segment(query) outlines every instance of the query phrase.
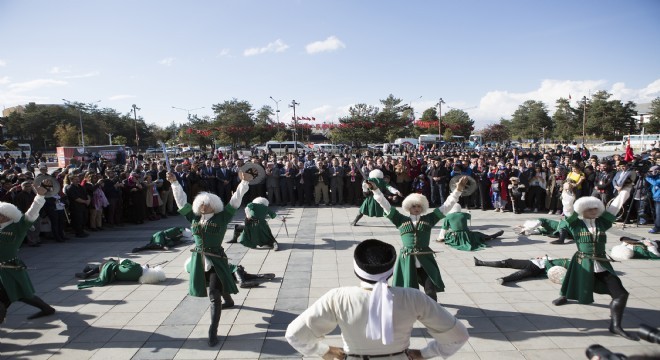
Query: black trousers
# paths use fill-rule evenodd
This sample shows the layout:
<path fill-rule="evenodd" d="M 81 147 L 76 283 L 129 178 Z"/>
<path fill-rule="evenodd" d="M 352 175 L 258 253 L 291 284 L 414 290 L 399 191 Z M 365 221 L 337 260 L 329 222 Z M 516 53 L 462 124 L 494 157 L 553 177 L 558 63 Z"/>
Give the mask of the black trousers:
<path fill-rule="evenodd" d="M 616 299 L 624 295 L 628 295 L 628 293 L 623 286 L 621 281 L 619 277 L 614 275 L 607 271 L 602 272 L 598 273 L 594 273 L 595 281 L 603 283 L 607 288 L 612 298 Z"/>
<path fill-rule="evenodd" d="M 545 270 L 535 265 L 532 261 L 528 260 L 507 259 L 503 261 L 505 262 L 507 268 L 510 268 L 522 270 L 526 270 L 529 274 L 529 276 L 537 276 L 543 274 Z"/>

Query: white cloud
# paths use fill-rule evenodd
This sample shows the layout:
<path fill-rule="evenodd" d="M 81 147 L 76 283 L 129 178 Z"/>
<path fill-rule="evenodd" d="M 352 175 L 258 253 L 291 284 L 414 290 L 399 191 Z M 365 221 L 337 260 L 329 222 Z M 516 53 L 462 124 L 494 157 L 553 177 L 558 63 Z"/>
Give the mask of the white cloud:
<path fill-rule="evenodd" d="M 35 79 L 37 80 L 26 81 L 28 82 L 16 83 L 10 84 L 8 87 L 12 92 L 17 93 L 38 90 L 42 88 L 56 86 L 62 86 L 68 84 L 66 81 L 50 79 Z"/>
<path fill-rule="evenodd" d="M 72 71 L 65 69 L 63 69 L 59 67 L 55 66 L 53 66 L 50 71 L 51 74 L 56 74 L 69 73 Z"/>
<path fill-rule="evenodd" d="M 309 54 L 313 54 L 323 52 L 330 52 L 347 47 L 344 43 L 335 36 L 331 36 L 326 39 L 322 41 L 318 41 L 310 43 L 306 47 L 306 52 Z"/>
<path fill-rule="evenodd" d="M 554 114 L 556 102 L 559 98 L 567 98 L 571 96 L 571 103 L 574 107 L 584 96 L 588 97 L 597 91 L 604 90 L 612 94 L 610 100 L 632 101 L 636 103 L 644 103 L 649 102 L 660 95 L 660 78 L 641 89 L 635 89 L 627 88 L 624 83 L 619 82 L 608 85 L 607 80 L 586 80 L 582 81 L 562 80 L 543 80 L 539 88 L 528 92 L 516 93 L 498 90 L 488 92 L 480 99 L 477 109 L 467 111 L 474 120 L 476 129 L 482 128 L 490 124 L 499 122 L 500 118 L 509 118 L 525 100 L 541 101 L 546 104 L 550 115 Z"/>
<path fill-rule="evenodd" d="M 169 66 L 173 65 L 175 58 L 171 57 L 170 57 L 159 60 L 158 62 L 160 65 Z"/>
<path fill-rule="evenodd" d="M 73 79 L 84 78 L 95 77 L 100 75 L 100 72 L 96 71 L 95 71 L 87 73 L 76 75 L 67 76 L 64 78 L 69 79 Z"/>
<path fill-rule="evenodd" d="M 134 98 L 136 98 L 136 96 L 135 95 L 121 94 L 119 95 L 114 95 L 109 97 L 108 100 L 112 101 L 119 100 Z"/>
<path fill-rule="evenodd" d="M 10 80 L 8 76 L 3 76 L 5 77 L 0 78 L 0 85 L 5 85 L 10 83 Z"/>
<path fill-rule="evenodd" d="M 277 40 L 268 44 L 267 46 L 259 48 L 249 48 L 243 51 L 244 56 L 253 56 L 272 52 L 277 53 L 286 51 L 290 47 L 281 40 L 282 39 L 277 39 Z"/>
<path fill-rule="evenodd" d="M 7 63 L 5 60 L 1 59 L 0 60 L 0 66 L 4 67 L 5 65 L 6 67 Z"/>
<path fill-rule="evenodd" d="M 217 58 L 228 57 L 230 56 L 230 50 L 228 49 L 221 49 L 219 53 L 216 56 Z"/>

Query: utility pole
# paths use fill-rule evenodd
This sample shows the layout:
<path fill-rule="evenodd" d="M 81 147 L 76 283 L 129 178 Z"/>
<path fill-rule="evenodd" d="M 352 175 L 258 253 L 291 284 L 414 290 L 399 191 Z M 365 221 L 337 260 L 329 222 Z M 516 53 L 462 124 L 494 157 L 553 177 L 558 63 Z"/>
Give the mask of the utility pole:
<path fill-rule="evenodd" d="M 297 125 L 296 110 L 296 106 L 301 104 L 299 103 L 298 103 L 294 100 L 293 99 L 290 105 L 289 103 L 289 107 L 293 108 L 294 131 L 294 137 L 293 135 L 294 141 L 294 153 L 297 153 Z"/>
<path fill-rule="evenodd" d="M 445 103 L 441 97 L 436 105 L 438 106 L 438 120 L 439 124 L 438 125 L 439 135 L 442 140 L 442 128 L 441 121 L 442 123 L 441 114 L 442 104 L 444 104 Z"/>
<path fill-rule="evenodd" d="M 107 133 L 105 134 L 109 136 L 109 145 L 112 145 L 112 137 L 113 133 Z"/>
<path fill-rule="evenodd" d="M 84 134 L 82 118 L 82 110 L 86 108 L 85 107 L 83 103 L 75 103 L 65 99 L 62 99 L 66 104 L 67 105 L 77 109 L 79 112 L 79 118 L 81 137 L 81 144 L 84 152 L 85 147 Z M 98 103 L 102 100 L 100 100 L 90 103 L 89 109 L 90 108 L 92 108 L 92 104 L 97 103 Z"/>
<path fill-rule="evenodd" d="M 142 109 L 138 108 L 136 104 L 133 104 L 132 106 L 132 110 L 134 114 L 135 135 L 136 147 L 136 153 L 139 152 L 139 138 L 137 126 L 137 118 L 136 111 Z"/>
<path fill-rule="evenodd" d="M 585 141 L 585 137 L 586 131 L 585 132 L 586 126 L 586 111 L 587 97 L 585 96 L 584 95 L 582 99 L 583 101 L 583 123 L 582 140 L 582 144 L 584 148 Z"/>

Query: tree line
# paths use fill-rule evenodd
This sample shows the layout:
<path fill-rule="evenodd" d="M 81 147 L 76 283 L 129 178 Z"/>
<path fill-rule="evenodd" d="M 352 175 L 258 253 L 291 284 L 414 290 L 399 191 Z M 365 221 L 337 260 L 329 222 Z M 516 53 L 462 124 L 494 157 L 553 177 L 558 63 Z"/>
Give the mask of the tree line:
<path fill-rule="evenodd" d="M 299 121 L 297 125 L 275 121 L 275 110 L 267 104 L 256 110 L 248 101 L 234 99 L 212 105 L 213 115 L 201 117 L 191 116 L 185 124 L 173 124 L 163 127 L 148 123 L 141 117 L 132 116 L 130 112 L 122 114 L 112 108 L 99 108 L 97 104 L 74 103 L 65 105 L 51 105 L 27 104 L 22 111 L 12 112 L 8 117 L 0 118 L 0 123 L 4 128 L 4 142 L 11 139 L 14 143 L 29 142 L 34 149 L 51 149 L 57 146 L 81 146 L 80 122 L 82 118 L 85 145 L 118 144 L 143 148 L 156 145 L 160 141 L 170 144 L 187 143 L 201 147 L 213 144 L 241 146 L 264 143 L 270 140 L 293 140 L 294 132 L 297 140 L 306 141 L 315 128 L 313 124 Z M 642 125 L 647 133 L 660 133 L 660 98 L 653 99 L 651 107 L 651 115 L 641 124 L 633 117 L 637 115 L 636 103 L 610 99 L 612 95 L 605 91 L 598 91 L 589 98 L 571 104 L 569 99 L 561 98 L 556 101 L 554 114 L 550 115 L 546 104 L 536 100 L 527 100 L 508 118 L 502 118 L 480 130 L 485 141 L 499 141 L 533 139 L 575 140 L 582 138 L 583 130 L 587 138 L 620 139 L 622 135 L 640 133 Z M 467 137 L 474 132 L 474 121 L 465 110 L 453 109 L 439 117 L 435 107 L 425 109 L 417 120 L 414 108 L 390 94 L 376 106 L 359 103 L 350 107 L 349 114 L 338 119 L 339 123 L 321 127 L 324 134 L 333 142 L 359 144 L 390 142 L 397 138 L 417 137 L 421 134 L 441 134 L 448 140 L 454 135 Z"/>

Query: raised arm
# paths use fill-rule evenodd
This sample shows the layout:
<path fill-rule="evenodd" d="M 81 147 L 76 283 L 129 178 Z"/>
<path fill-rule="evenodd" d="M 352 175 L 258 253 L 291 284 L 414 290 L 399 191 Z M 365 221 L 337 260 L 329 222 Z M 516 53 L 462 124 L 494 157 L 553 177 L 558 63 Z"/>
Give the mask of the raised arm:
<path fill-rule="evenodd" d="M 30 222 L 34 222 L 38 219 L 40 210 L 43 206 L 45 204 L 45 200 L 44 196 L 47 190 L 43 186 L 39 186 L 32 189 L 37 193 L 30 207 L 25 214 L 25 219 Z"/>
<path fill-rule="evenodd" d="M 467 176 L 462 176 L 458 182 L 456 188 L 447 198 L 443 205 L 438 208 L 445 216 L 458 201 L 469 180 Z"/>
<path fill-rule="evenodd" d="M 607 212 L 615 216 L 620 210 L 628 199 L 629 198 L 632 185 L 626 185 L 619 191 L 617 196 L 612 200 L 610 204 L 606 209 Z"/>
<path fill-rule="evenodd" d="M 169 171 L 166 176 L 168 180 L 171 184 L 173 195 L 178 208 L 180 209 L 184 207 L 187 202 L 187 196 L 184 191 L 181 185 L 178 181 L 175 174 Z"/>
<path fill-rule="evenodd" d="M 240 208 L 242 198 L 249 189 L 249 181 L 252 180 L 252 175 L 239 171 L 239 177 L 241 180 L 235 192 L 230 199 L 229 204 L 236 209 Z"/>

